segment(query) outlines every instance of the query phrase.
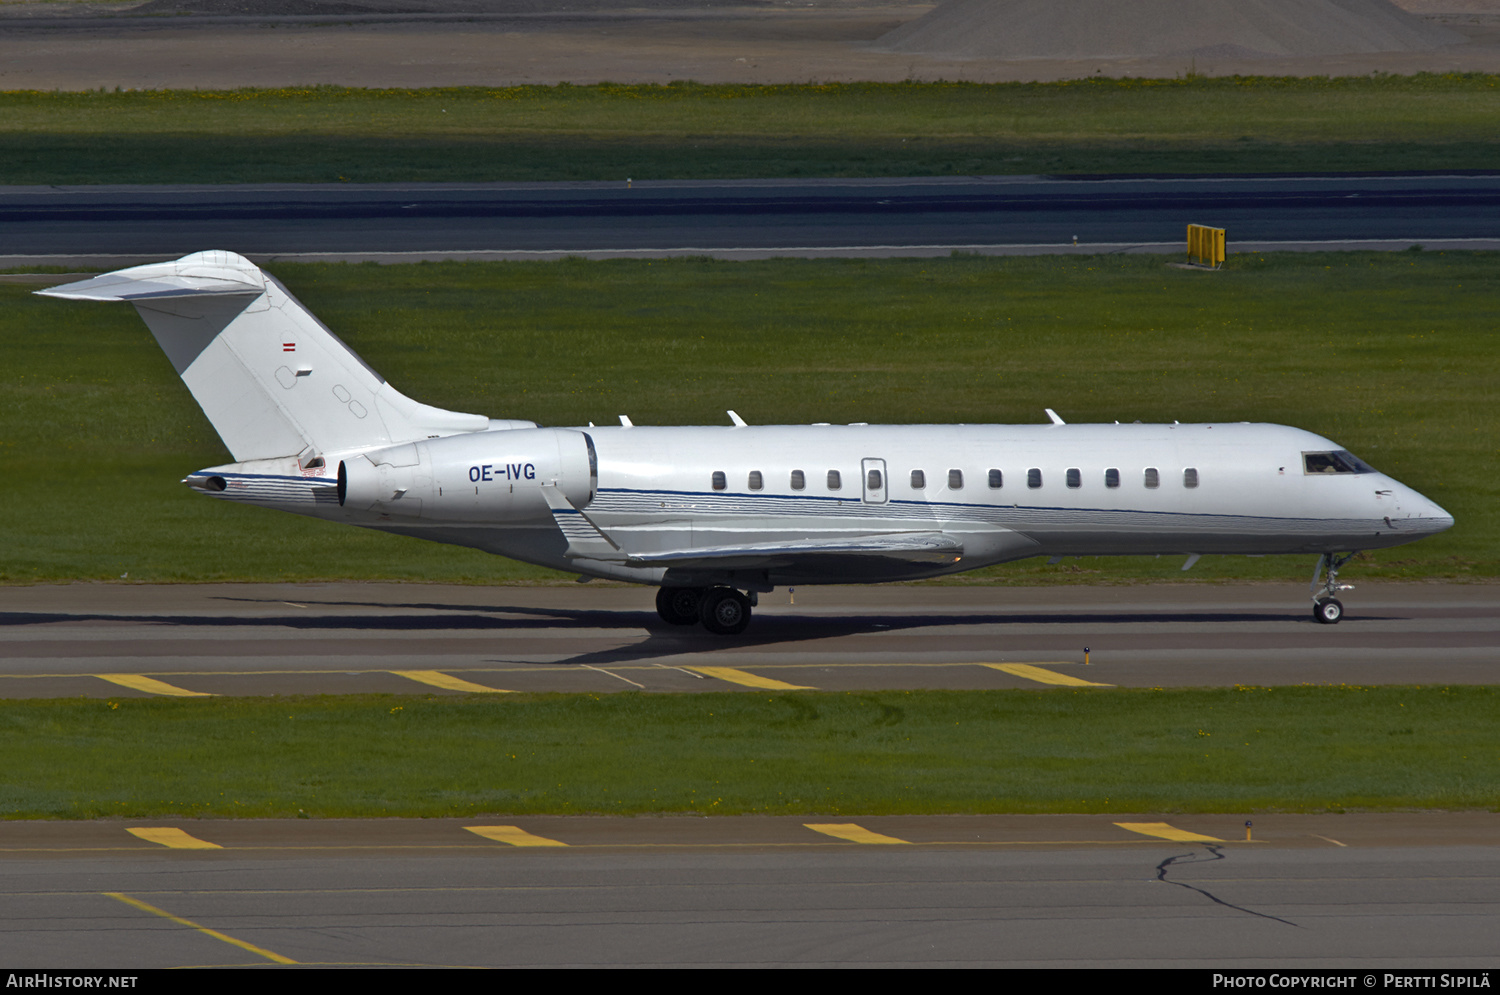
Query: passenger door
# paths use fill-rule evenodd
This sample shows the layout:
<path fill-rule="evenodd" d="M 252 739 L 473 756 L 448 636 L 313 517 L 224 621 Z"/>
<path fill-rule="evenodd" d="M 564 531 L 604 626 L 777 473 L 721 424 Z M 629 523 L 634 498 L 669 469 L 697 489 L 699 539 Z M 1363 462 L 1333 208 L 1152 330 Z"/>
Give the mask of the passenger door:
<path fill-rule="evenodd" d="M 862 471 L 863 499 L 865 503 L 874 504 L 884 504 L 887 499 L 887 488 L 886 465 L 883 459 L 866 458 L 862 460 Z"/>

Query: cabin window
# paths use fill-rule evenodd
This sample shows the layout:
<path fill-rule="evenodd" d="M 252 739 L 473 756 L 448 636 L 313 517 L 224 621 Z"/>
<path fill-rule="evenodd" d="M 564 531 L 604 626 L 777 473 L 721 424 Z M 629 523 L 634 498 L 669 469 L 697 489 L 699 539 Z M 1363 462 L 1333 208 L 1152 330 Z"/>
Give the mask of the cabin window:
<path fill-rule="evenodd" d="M 712 490 L 719 491 L 725 490 L 727 485 L 725 472 L 720 471 L 716 471 L 712 473 Z"/>
<path fill-rule="evenodd" d="M 1158 488 L 1160 482 L 1159 473 L 1157 468 L 1146 468 L 1144 471 L 1144 484 L 1146 488 Z"/>
<path fill-rule="evenodd" d="M 880 470 L 876 469 L 872 469 L 867 472 L 867 489 L 872 492 L 879 492 L 883 487 L 883 476 Z"/>
<path fill-rule="evenodd" d="M 964 484 L 962 471 L 958 469 L 950 469 L 948 472 L 948 485 L 949 489 L 957 490 L 963 488 Z"/>
<path fill-rule="evenodd" d="M 992 468 L 988 472 L 988 486 L 992 489 L 998 489 L 1002 487 L 1003 483 L 1003 475 L 1001 470 Z"/>
<path fill-rule="evenodd" d="M 1374 469 L 1347 451 L 1333 452 L 1304 452 L 1304 473 L 1309 474 L 1346 474 L 1375 473 Z"/>
<path fill-rule="evenodd" d="M 841 475 L 839 470 L 829 470 L 827 474 L 827 486 L 829 490 L 837 490 L 841 489 Z"/>
<path fill-rule="evenodd" d="M 1066 472 L 1066 487 L 1073 489 L 1081 488 L 1081 470 L 1078 468 L 1069 468 Z"/>
<path fill-rule="evenodd" d="M 1038 468 L 1030 468 L 1027 473 L 1027 484 L 1029 488 L 1036 489 L 1042 487 L 1042 471 Z"/>
<path fill-rule="evenodd" d="M 763 489 L 763 477 L 761 471 L 750 471 L 748 475 L 748 486 L 750 490 L 758 491 Z"/>
<path fill-rule="evenodd" d="M 797 470 L 792 470 L 790 476 L 790 485 L 792 490 L 801 490 L 805 488 L 805 472 L 799 469 Z"/>
<path fill-rule="evenodd" d="M 923 470 L 912 470 L 910 476 L 910 485 L 912 489 L 917 490 L 925 489 L 925 474 Z"/>
<path fill-rule="evenodd" d="M 1105 472 L 1105 483 L 1107 488 L 1118 488 L 1120 485 L 1120 474 L 1118 468 L 1108 468 Z"/>
<path fill-rule="evenodd" d="M 1197 488 L 1199 483 L 1198 472 L 1196 468 L 1186 468 L 1183 472 L 1183 486 L 1186 488 Z"/>

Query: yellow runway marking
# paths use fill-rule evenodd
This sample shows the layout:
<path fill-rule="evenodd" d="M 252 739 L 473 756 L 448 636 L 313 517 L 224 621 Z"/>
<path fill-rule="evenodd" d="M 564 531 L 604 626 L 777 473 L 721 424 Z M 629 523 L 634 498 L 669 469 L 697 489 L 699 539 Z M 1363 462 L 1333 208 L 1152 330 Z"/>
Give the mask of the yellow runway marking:
<path fill-rule="evenodd" d="M 438 671 L 419 671 L 397 670 L 390 673 L 421 683 L 448 690 L 472 693 L 511 693 L 507 690 L 489 687 L 470 682 Z"/>
<path fill-rule="evenodd" d="M 466 826 L 465 829 L 482 837 L 515 846 L 542 847 L 558 847 L 569 846 L 566 843 L 530 833 L 516 826 Z"/>
<path fill-rule="evenodd" d="M 714 666 L 691 666 L 686 669 L 708 676 L 749 687 L 772 690 L 815 690 L 816 688 L 796 685 L 768 678 L 764 678 L 735 668 Z"/>
<path fill-rule="evenodd" d="M 132 689 L 160 695 L 177 696 L 215 696 L 209 693 L 187 690 L 155 679 L 135 674 L 96 674 L 95 676 L 109 682 Z"/>
<path fill-rule="evenodd" d="M 242 949 L 280 964 L 296 964 L 296 961 L 273 952 L 200 925 L 191 921 L 174 915 L 147 903 L 131 897 L 123 893 L 106 892 L 102 894 L 139 909 L 175 922 Z"/>
<path fill-rule="evenodd" d="M 856 843 L 871 844 L 910 844 L 908 841 L 870 831 L 855 824 L 804 824 L 806 828 L 826 835 Z"/>
<path fill-rule="evenodd" d="M 127 827 L 127 832 L 141 839 L 171 848 L 184 849 L 221 849 L 220 845 L 196 838 L 176 827 Z"/>
<path fill-rule="evenodd" d="M 1129 831 L 1178 842 L 1227 842 L 1222 839 L 1181 830 L 1164 823 L 1133 823 L 1117 822 L 1116 825 Z"/>
<path fill-rule="evenodd" d="M 1075 686 L 1112 687 L 1112 685 L 1093 682 L 1057 673 L 1035 665 L 1025 664 L 986 663 L 980 665 L 993 669 L 999 670 L 1015 676 L 1051 685 Z"/>

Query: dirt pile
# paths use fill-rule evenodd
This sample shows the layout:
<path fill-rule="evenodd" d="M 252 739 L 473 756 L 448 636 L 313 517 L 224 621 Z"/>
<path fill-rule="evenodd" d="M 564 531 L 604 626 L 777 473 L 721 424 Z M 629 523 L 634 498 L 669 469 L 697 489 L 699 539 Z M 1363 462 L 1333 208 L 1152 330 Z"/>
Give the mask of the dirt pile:
<path fill-rule="evenodd" d="M 1466 41 L 1466 37 L 1401 10 L 1387 0 L 947 0 L 932 11 L 882 36 L 874 46 L 884 51 L 998 60 L 1128 58 L 1174 55 L 1232 57 L 1306 56 L 1429 50 Z"/>

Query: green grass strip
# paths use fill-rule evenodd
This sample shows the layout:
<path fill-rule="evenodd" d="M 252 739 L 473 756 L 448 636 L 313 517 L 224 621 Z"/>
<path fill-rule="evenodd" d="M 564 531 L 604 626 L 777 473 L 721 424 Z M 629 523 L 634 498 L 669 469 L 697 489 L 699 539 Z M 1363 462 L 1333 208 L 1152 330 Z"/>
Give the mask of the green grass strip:
<path fill-rule="evenodd" d="M 220 91 L 0 92 L 0 183 L 20 184 L 594 180 L 1083 173 L 1493 169 L 1500 157 L 1499 74 L 1457 73 L 1330 78 L 1190 77 L 1175 79 L 1093 79 L 1047 83 L 868 83 L 801 85 L 615 85 L 490 88 L 372 89 L 325 87 Z"/>
<path fill-rule="evenodd" d="M 638 424 L 725 424 L 731 407 L 753 423 L 1039 423 L 1050 406 L 1071 422 L 1267 421 L 1294 425 L 1326 435 L 1455 513 L 1456 528 L 1418 543 L 1372 554 L 1347 568 L 1346 580 L 1500 577 L 1500 381 L 1493 368 L 1500 253 L 1235 254 L 1221 273 L 1183 272 L 1152 256 L 782 260 L 736 263 L 702 260 L 410 265 L 275 265 L 270 267 L 317 315 L 404 393 L 440 407 L 560 425 L 611 424 L 624 412 Z M 209 500 L 178 483 L 186 473 L 230 459 L 133 308 L 35 298 L 23 285 L 0 285 L 0 456 L 11 498 L 0 524 L 0 583 L 85 579 L 147 581 L 387 579 L 482 583 L 558 580 L 562 575 L 472 551 Z M 961 577 L 993 583 L 1177 579 L 1307 579 L 1313 558 L 1207 557 L 1185 576 L 1176 558 L 1117 558 L 1009 564 Z"/>
<path fill-rule="evenodd" d="M 286 699 L 0 701 L 0 731 L 8 745 L 0 812 L 13 819 L 171 816 L 340 817 L 598 813 L 799 814 L 1313 811 L 1360 809 L 1496 809 L 1500 804 L 1500 688 L 1302 686 L 1270 688 L 650 695 L 643 694 L 443 697 L 352 696 Z"/>

